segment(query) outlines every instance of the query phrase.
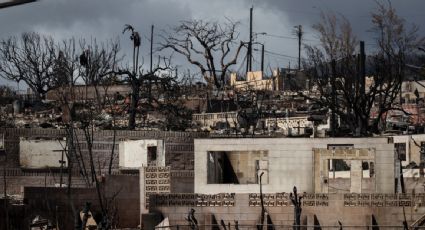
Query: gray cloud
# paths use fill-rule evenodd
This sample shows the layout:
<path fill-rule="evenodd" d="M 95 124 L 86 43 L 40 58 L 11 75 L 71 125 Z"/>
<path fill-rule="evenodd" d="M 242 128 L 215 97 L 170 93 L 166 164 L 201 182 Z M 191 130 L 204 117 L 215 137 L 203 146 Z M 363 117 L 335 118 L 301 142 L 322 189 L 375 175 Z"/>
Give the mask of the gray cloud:
<path fill-rule="evenodd" d="M 319 21 L 320 17 L 320 12 L 332 12 L 337 15 L 341 15 L 347 18 L 351 23 L 355 34 L 361 39 L 370 39 L 370 30 L 372 26 L 370 14 L 376 10 L 377 6 L 376 2 L 371 0 L 267 0 L 265 1 L 255 1 L 261 7 L 269 9 L 273 9 L 280 14 L 285 17 L 294 25 L 300 24 L 304 26 L 306 30 L 312 33 L 311 26 Z M 408 24 L 413 23 L 417 24 L 422 28 L 421 33 L 424 34 L 425 28 L 425 14 L 423 14 L 423 10 L 425 7 L 425 1 L 421 0 L 411 0 L 407 1 L 401 0 L 392 0 L 391 3 L 393 7 L 397 10 L 398 15 L 404 18 Z M 386 3 L 388 2 L 385 0 L 377 0 Z M 250 0 L 245 1 L 250 2 Z"/>
<path fill-rule="evenodd" d="M 295 64 L 297 53 L 297 41 L 287 37 L 293 37 L 293 26 L 302 24 L 306 32 L 306 43 L 315 43 L 314 31 L 310 27 L 319 20 L 320 11 L 331 11 L 343 15 L 351 21 L 355 33 L 359 39 L 370 40 L 372 36 L 368 31 L 371 27 L 370 18 L 370 12 L 376 8 L 375 2 L 370 0 L 229 0 L 88 0 L 40 0 L 34 3 L 0 10 L 0 39 L 21 34 L 23 32 L 34 31 L 50 35 L 59 40 L 73 36 L 78 38 L 83 37 L 87 39 L 95 38 L 99 40 L 104 40 L 118 37 L 121 41 L 122 51 L 129 56 L 131 48 L 128 39 L 128 34 L 121 35 L 124 24 L 132 24 L 144 36 L 149 36 L 151 24 L 155 24 L 156 33 L 185 19 L 225 20 L 229 19 L 240 22 L 240 39 L 246 41 L 248 37 L 249 11 L 250 6 L 254 3 L 254 32 L 266 32 L 270 35 L 279 35 L 277 36 L 257 36 L 257 41 L 264 42 L 267 50 L 283 55 L 266 54 L 266 62 L 270 67 L 287 66 L 290 62 Z M 392 3 L 400 15 L 405 18 L 407 22 L 414 22 L 422 27 L 421 34 L 425 29 L 425 14 L 421 13 L 425 6 L 425 0 L 393 0 Z M 148 56 L 148 40 L 144 39 L 142 45 L 142 52 L 146 61 Z M 186 68 L 184 60 L 176 55 L 176 63 Z M 259 67 L 259 53 L 257 50 L 254 59 L 255 67 Z M 241 69 L 244 64 L 237 64 L 235 69 Z"/>

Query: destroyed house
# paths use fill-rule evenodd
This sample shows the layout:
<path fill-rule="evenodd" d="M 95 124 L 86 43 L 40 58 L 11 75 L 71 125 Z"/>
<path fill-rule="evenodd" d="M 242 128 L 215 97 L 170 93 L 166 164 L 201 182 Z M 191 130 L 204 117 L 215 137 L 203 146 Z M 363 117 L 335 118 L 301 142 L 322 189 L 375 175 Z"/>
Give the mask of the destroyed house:
<path fill-rule="evenodd" d="M 394 145 L 388 142 L 388 138 L 273 138 L 239 139 L 235 138 L 219 139 L 195 139 L 195 192 L 211 194 L 224 192 L 239 193 L 247 193 L 258 190 L 259 176 L 263 172 L 263 192 L 275 192 L 290 191 L 295 184 L 300 191 L 311 193 L 389 193 L 394 191 Z"/>

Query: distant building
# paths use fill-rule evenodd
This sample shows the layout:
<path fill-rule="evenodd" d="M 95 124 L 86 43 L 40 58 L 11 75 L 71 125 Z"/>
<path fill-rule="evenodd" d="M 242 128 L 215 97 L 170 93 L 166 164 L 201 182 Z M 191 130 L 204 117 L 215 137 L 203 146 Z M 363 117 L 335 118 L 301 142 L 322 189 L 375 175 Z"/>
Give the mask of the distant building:
<path fill-rule="evenodd" d="M 388 113 L 387 119 L 387 123 L 391 126 L 396 126 L 392 129 L 397 129 L 407 130 L 409 126 L 413 126 L 422 127 L 425 123 L 425 81 L 403 81 L 401 88 L 401 93 L 402 107 L 404 111 L 393 110 Z M 400 101 L 396 99 L 396 102 Z"/>
<path fill-rule="evenodd" d="M 246 80 L 242 80 L 238 79 L 237 73 L 232 73 L 230 77 L 230 86 L 237 90 L 243 90 L 241 91 L 252 90 L 257 91 L 262 90 L 275 91 L 279 91 L 283 90 L 283 80 L 280 74 L 279 70 L 275 70 L 270 78 L 265 78 L 263 72 L 261 71 L 248 72 L 246 76 Z"/>
<path fill-rule="evenodd" d="M 305 134 L 307 129 L 313 129 L 313 122 L 308 119 L 308 116 L 305 116 L 301 117 L 290 117 L 268 118 L 264 119 L 265 125 L 268 129 L 272 129 L 273 128 L 278 129 L 282 129 L 286 135 L 301 135 Z"/>
<path fill-rule="evenodd" d="M 216 128 L 221 125 L 219 124 L 224 124 L 224 128 L 231 127 L 235 127 L 237 123 L 237 112 L 224 112 L 220 113 L 201 113 L 193 114 L 191 119 L 202 127 L 208 128 L 212 127 Z"/>
<path fill-rule="evenodd" d="M 402 84 L 402 98 L 404 99 L 404 103 L 413 104 L 411 103 L 416 104 L 420 99 L 424 100 L 425 96 L 425 81 L 420 81 L 416 82 L 414 81 L 404 81 Z"/>

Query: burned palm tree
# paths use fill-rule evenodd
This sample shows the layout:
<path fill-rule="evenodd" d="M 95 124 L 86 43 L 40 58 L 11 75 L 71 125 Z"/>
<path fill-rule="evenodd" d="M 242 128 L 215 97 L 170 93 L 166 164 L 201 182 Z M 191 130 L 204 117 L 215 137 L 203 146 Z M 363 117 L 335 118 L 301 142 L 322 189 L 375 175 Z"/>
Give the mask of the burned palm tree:
<path fill-rule="evenodd" d="M 123 31 L 123 35 L 126 31 L 130 31 L 131 33 L 130 38 L 133 42 L 133 72 L 136 73 L 138 69 L 138 65 L 139 49 L 141 44 L 141 40 L 140 36 L 138 32 L 134 30 L 134 27 L 128 24 L 126 24 Z"/>
<path fill-rule="evenodd" d="M 160 83 L 164 83 L 160 79 L 165 80 L 165 78 L 163 79 L 156 74 L 160 71 L 172 70 L 170 66 L 171 58 L 159 57 L 158 62 L 155 68 L 150 71 L 144 72 L 142 68 L 139 68 L 138 60 L 139 52 L 139 48 L 141 44 L 141 38 L 138 32 L 136 32 L 132 26 L 127 24 L 124 29 L 123 33 L 130 30 L 131 34 L 130 38 L 133 42 L 133 65 L 132 70 L 127 69 L 129 68 L 113 70 L 106 73 L 107 74 L 112 74 L 116 76 L 126 76 L 124 81 L 128 83 L 131 88 L 131 92 L 130 96 L 131 100 L 129 108 L 128 129 L 132 130 L 136 128 L 136 114 L 141 111 L 138 111 L 139 100 L 143 98 L 145 94 L 142 93 L 142 86 L 148 84 L 149 88 L 151 87 L 151 83 L 156 85 L 157 87 Z M 154 101 L 155 104 L 159 101 L 152 100 L 150 93 L 147 98 L 149 102 Z"/>
<path fill-rule="evenodd" d="M 303 197 L 298 195 L 296 186 L 294 186 L 293 191 L 293 193 L 290 193 L 290 199 L 292 202 L 294 206 L 294 222 L 293 229 L 295 230 L 299 230 L 300 228 L 301 221 L 302 203 L 302 199 Z"/>
<path fill-rule="evenodd" d="M 128 125 L 129 129 L 134 129 L 136 124 L 135 120 L 136 114 L 137 105 L 139 100 L 139 93 L 140 83 L 138 77 L 138 66 L 139 48 L 141 44 L 141 39 L 139 33 L 136 31 L 134 29 L 131 25 L 127 24 L 126 23 L 123 33 L 127 32 L 125 31 L 130 31 L 131 33 L 130 39 L 133 41 L 133 69 L 132 73 L 128 74 L 129 76 L 132 89 L 131 99 L 130 110 L 129 124 Z"/>

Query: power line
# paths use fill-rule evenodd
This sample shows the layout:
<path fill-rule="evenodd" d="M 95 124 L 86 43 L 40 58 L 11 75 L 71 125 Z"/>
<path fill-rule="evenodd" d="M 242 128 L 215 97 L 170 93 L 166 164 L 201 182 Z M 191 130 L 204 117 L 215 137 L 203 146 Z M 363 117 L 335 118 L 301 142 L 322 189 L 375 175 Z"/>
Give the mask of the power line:
<path fill-rule="evenodd" d="M 285 39 L 298 40 L 298 38 L 296 37 L 287 36 L 283 35 L 279 35 L 266 33 L 264 34 L 262 34 L 262 35 L 270 37 L 281 38 Z M 305 41 L 309 41 L 320 42 L 320 40 L 314 39 L 307 39 L 303 38 L 302 40 Z"/>
<path fill-rule="evenodd" d="M 284 35 L 271 34 L 266 32 L 262 33 L 261 34 L 261 35 L 269 37 L 280 38 L 285 39 L 298 40 L 298 37 L 295 37 Z M 304 38 L 303 36 L 302 41 L 318 42 L 322 42 L 321 41 L 318 37 L 317 39 L 311 38 Z M 366 46 L 376 46 L 376 44 L 370 43 L 366 43 Z M 305 33 L 304 30 L 303 33 Z"/>
<path fill-rule="evenodd" d="M 265 50 L 265 54 L 266 53 L 274 55 L 288 58 L 296 60 L 298 60 L 298 57 L 296 57 L 292 56 L 279 53 L 274 52 L 267 50 Z"/>
<path fill-rule="evenodd" d="M 278 38 L 289 39 L 297 40 L 299 38 L 294 37 L 279 35 L 272 34 L 266 33 L 267 34 L 262 34 L 265 36 Z"/>

